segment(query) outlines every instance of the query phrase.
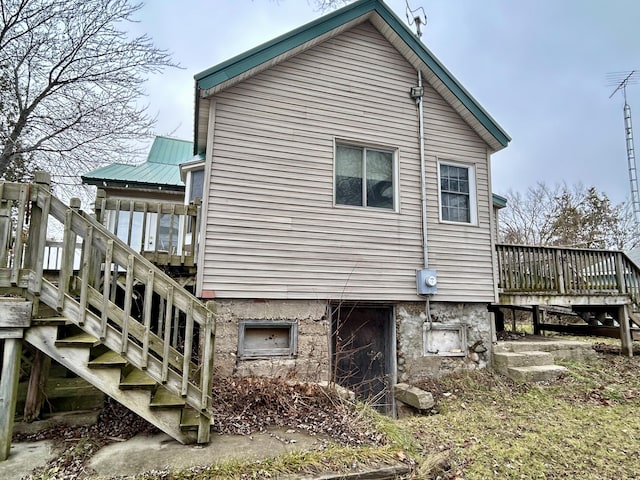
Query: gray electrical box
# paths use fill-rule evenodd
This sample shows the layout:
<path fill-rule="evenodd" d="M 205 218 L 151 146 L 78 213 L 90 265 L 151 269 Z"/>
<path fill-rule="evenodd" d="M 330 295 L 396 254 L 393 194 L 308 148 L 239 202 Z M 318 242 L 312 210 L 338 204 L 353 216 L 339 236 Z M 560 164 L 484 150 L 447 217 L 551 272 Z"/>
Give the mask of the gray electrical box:
<path fill-rule="evenodd" d="M 426 269 L 416 270 L 416 279 L 417 291 L 418 295 L 426 295 L 433 294 L 437 293 L 437 274 L 436 270 Z"/>

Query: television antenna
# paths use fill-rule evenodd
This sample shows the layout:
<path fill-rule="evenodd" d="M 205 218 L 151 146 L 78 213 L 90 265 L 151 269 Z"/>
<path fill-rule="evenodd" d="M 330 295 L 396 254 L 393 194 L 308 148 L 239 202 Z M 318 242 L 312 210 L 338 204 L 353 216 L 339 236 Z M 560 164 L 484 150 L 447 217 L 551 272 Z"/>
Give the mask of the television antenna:
<path fill-rule="evenodd" d="M 630 72 L 620 72 L 612 73 L 607 75 L 609 82 L 617 86 L 609 98 L 612 98 L 618 91 L 622 91 L 624 102 L 624 123 L 628 164 L 632 207 L 636 224 L 640 222 L 640 197 L 638 187 L 637 168 L 635 158 L 631 111 L 627 99 L 627 87 L 628 85 L 637 83 L 636 69 Z"/>
<path fill-rule="evenodd" d="M 409 26 L 415 26 L 416 30 L 416 35 L 421 38 L 422 34 L 422 25 L 426 26 L 427 22 L 427 18 L 426 13 L 423 7 L 419 7 L 415 9 L 411 9 L 410 5 L 408 0 L 406 0 L 406 15 Z"/>

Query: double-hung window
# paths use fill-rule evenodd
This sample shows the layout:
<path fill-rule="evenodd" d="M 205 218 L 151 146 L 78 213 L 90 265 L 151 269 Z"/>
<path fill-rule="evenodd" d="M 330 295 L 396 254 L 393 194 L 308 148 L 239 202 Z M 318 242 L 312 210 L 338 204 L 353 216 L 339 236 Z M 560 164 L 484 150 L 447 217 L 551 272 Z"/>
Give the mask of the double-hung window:
<path fill-rule="evenodd" d="M 475 176 L 474 167 L 464 165 L 440 162 L 438 166 L 439 180 L 440 212 L 441 221 L 460 223 L 476 224 Z"/>
<path fill-rule="evenodd" d="M 344 205 L 390 209 L 396 209 L 396 165 L 395 152 L 390 150 L 338 144 L 335 153 L 335 205 Z"/>

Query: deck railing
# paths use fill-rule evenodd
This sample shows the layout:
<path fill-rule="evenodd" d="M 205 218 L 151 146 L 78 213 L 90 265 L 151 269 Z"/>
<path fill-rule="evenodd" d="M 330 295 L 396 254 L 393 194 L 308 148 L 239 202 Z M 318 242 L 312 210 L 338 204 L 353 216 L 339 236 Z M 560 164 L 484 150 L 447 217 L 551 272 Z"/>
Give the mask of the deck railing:
<path fill-rule="evenodd" d="M 182 266 L 195 266 L 197 258 L 199 221 L 199 205 L 193 204 L 187 205 L 168 202 L 151 202 L 141 200 L 106 198 L 104 191 L 98 189 L 95 206 L 96 218 L 121 240 L 133 249 L 157 265 Z"/>
<path fill-rule="evenodd" d="M 49 193 L 48 175 L 36 175 L 37 184 L 0 183 L 0 287 L 25 289 L 32 296 L 47 304 L 83 330 L 99 338 L 105 346 L 120 354 L 132 365 L 141 369 L 172 392 L 185 398 L 186 402 L 200 412 L 206 423 L 199 435 L 208 436 L 208 422 L 211 412 L 211 379 L 215 328 L 214 313 L 204 304 L 141 255 L 133 250 L 94 218 L 79 209 L 80 201 L 73 198 L 69 207 Z M 55 262 L 60 265 L 57 285 L 43 278 L 48 230 L 53 222 L 63 231 L 61 254 Z M 82 246 L 79 270 L 73 268 L 77 243 Z"/>
<path fill-rule="evenodd" d="M 573 295 L 616 294 L 629 295 L 636 305 L 640 305 L 640 270 L 623 252 L 612 250 L 584 249 L 498 244 L 496 246 L 498 263 L 499 285 L 503 293 L 514 294 L 523 294 L 527 293 Z"/>

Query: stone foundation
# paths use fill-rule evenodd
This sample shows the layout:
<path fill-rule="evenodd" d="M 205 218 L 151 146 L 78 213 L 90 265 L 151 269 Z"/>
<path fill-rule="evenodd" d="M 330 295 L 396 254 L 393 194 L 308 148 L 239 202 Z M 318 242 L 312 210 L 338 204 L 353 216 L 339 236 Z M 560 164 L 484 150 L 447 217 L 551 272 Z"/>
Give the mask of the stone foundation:
<path fill-rule="evenodd" d="M 330 330 L 329 305 L 327 301 L 243 300 L 217 300 L 217 319 L 215 357 L 216 372 L 223 375 L 249 375 L 290 377 L 298 380 L 319 382 L 330 379 Z M 491 317 L 485 304 L 471 304 L 436 302 L 430 302 L 431 326 L 425 312 L 425 302 L 403 302 L 395 305 L 397 368 L 397 381 L 411 384 L 426 378 L 439 376 L 459 370 L 483 368 L 490 362 L 492 336 Z M 239 330 L 243 320 L 263 320 L 267 326 L 285 321 L 297 323 L 297 343 L 296 354 L 289 356 L 268 356 L 249 358 L 239 357 Z"/>
<path fill-rule="evenodd" d="M 490 361 L 490 356 L 492 337 L 491 318 L 485 304 L 469 304 L 437 302 L 430 302 L 431 325 L 427 319 L 425 302 L 397 303 L 396 310 L 397 351 L 398 359 L 398 381 L 412 383 L 431 377 L 438 377 L 458 370 L 482 368 L 486 367 Z"/>
<path fill-rule="evenodd" d="M 217 318 L 215 356 L 216 372 L 222 375 L 246 375 L 291 377 L 300 380 L 316 382 L 329 379 L 329 338 L 330 320 L 327 314 L 327 303 L 319 301 L 287 301 L 271 300 L 267 301 L 247 300 L 217 300 Z M 266 356 L 262 358 L 238 358 L 239 326 L 241 320 L 265 320 L 265 326 L 269 326 L 269 321 L 297 321 L 297 353 L 290 357 Z"/>

